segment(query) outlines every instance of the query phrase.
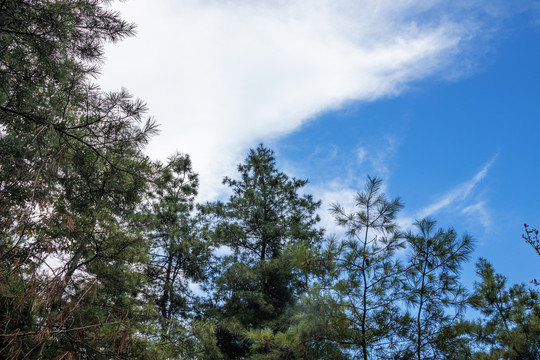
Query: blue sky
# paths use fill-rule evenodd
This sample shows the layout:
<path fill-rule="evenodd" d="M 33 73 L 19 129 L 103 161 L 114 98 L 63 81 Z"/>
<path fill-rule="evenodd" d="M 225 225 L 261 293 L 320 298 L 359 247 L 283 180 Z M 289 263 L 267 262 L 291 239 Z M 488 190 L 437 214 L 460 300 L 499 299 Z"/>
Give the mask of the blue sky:
<path fill-rule="evenodd" d="M 227 196 L 219 181 L 223 175 L 234 175 L 234 168 L 250 148 L 262 142 L 275 149 L 280 167 L 290 175 L 311 180 L 307 190 L 323 201 L 323 211 L 334 201 L 350 206 L 355 191 L 362 188 L 366 174 L 383 177 L 387 194 L 401 197 L 406 206 L 399 221 L 405 227 L 420 216 L 431 215 L 444 227 L 453 226 L 459 233 L 468 232 L 479 242 L 473 258 L 484 256 L 514 283 L 540 277 L 540 259 L 521 239 L 524 221 L 540 228 L 538 177 L 540 171 L 536 138 L 540 131 L 540 1 L 351 1 L 347 0 L 281 1 L 155 1 L 134 0 L 116 5 L 126 19 L 139 24 L 139 36 L 107 48 L 107 58 L 100 83 L 108 91 L 123 86 L 149 103 L 150 112 L 162 126 L 162 133 L 147 149 L 152 157 L 164 159 L 175 150 L 190 153 L 201 176 L 201 199 L 209 200 Z M 467 267 L 466 280 L 473 281 L 473 260 Z M 332 230 L 330 217 L 323 213 L 323 221 Z"/>
<path fill-rule="evenodd" d="M 366 173 L 384 178 L 389 195 L 401 197 L 405 205 L 402 215 L 406 218 L 405 224 L 424 215 L 433 216 L 442 227 L 453 227 L 461 233 L 468 232 L 477 240 L 477 247 L 473 259 L 482 256 L 493 262 L 498 270 L 515 282 L 526 281 L 533 277 L 540 277 L 540 260 L 528 245 L 520 240 L 524 222 L 536 226 L 540 221 L 540 195 L 538 179 L 540 161 L 537 137 L 540 133 L 540 28 L 518 22 L 529 19 L 526 14 L 505 25 L 510 33 L 493 43 L 490 50 L 467 76 L 451 81 L 432 78 L 412 84 L 410 88 L 396 96 L 371 102 L 352 103 L 339 110 L 327 112 L 294 133 L 272 143 L 281 159 L 289 168 L 295 168 L 315 186 L 334 182 L 339 189 L 361 189 Z M 474 260 L 467 268 L 472 273 Z"/>

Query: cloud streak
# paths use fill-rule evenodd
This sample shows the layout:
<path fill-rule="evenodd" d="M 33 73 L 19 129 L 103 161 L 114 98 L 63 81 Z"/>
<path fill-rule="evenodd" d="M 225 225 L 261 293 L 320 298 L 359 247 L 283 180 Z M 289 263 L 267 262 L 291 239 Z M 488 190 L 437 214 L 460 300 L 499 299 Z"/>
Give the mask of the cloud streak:
<path fill-rule="evenodd" d="M 491 228 L 492 224 L 491 217 L 486 205 L 485 201 L 479 201 L 462 209 L 461 213 L 465 215 L 472 216 L 478 219 L 480 224 L 486 229 Z"/>
<path fill-rule="evenodd" d="M 437 201 L 429 205 L 418 212 L 418 218 L 422 218 L 430 216 L 444 209 L 463 201 L 468 198 L 472 191 L 487 174 L 490 168 L 496 160 L 499 154 L 495 154 L 483 167 L 483 168 L 474 175 L 474 177 L 455 188 L 443 196 Z M 476 206 L 470 206 L 464 209 L 464 213 L 470 213 L 480 208 L 480 204 L 476 204 Z"/>

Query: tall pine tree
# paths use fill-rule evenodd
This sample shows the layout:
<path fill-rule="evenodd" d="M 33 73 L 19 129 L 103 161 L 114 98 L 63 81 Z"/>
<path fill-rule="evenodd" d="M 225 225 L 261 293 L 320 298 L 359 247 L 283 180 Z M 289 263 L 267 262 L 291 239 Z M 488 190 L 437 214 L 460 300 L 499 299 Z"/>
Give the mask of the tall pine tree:
<path fill-rule="evenodd" d="M 448 359 L 457 354 L 468 354 L 470 350 L 459 333 L 458 328 L 467 304 L 468 298 L 467 292 L 460 282 L 459 276 L 462 264 L 469 256 L 473 248 L 473 242 L 471 237 L 467 235 L 459 237 L 454 229 L 443 230 L 435 228 L 437 222 L 428 218 L 416 221 L 415 225 L 418 229 L 418 234 L 410 232 L 405 236 L 409 246 L 408 265 L 406 273 L 406 303 L 409 310 L 406 315 L 407 340 L 405 348 L 401 350 L 403 359 Z"/>
<path fill-rule="evenodd" d="M 136 353 L 143 357 L 145 346 L 137 323 L 147 310 L 137 294 L 145 281 L 143 265 L 147 260 L 147 245 L 132 217 L 145 191 L 151 168 L 141 150 L 155 131 L 154 122 L 144 120 L 145 105 L 133 100 L 127 92 L 103 93 L 90 82 L 102 58 L 104 43 L 132 35 L 134 27 L 108 8 L 107 0 L 60 1 L 5 0 L 0 2 L 0 299 L 0 356 L 9 358 L 68 357 L 108 358 Z"/>
<path fill-rule="evenodd" d="M 250 342 L 245 338 L 248 331 L 266 329 L 272 333 L 284 330 L 288 325 L 286 314 L 296 300 L 299 293 L 306 289 L 296 276 L 297 267 L 288 249 L 291 245 L 315 243 L 319 241 L 322 232 L 314 227 L 319 220 L 315 213 L 320 203 L 314 201 L 311 195 L 301 195 L 300 191 L 306 184 L 305 180 L 292 179 L 277 170 L 272 150 L 260 145 L 257 149 L 251 150 L 244 163 L 238 166 L 239 177 L 235 179 L 226 177 L 223 182 L 231 188 L 232 194 L 226 203 L 218 202 L 205 206 L 204 211 L 213 217 L 212 236 L 217 244 L 228 247 L 233 254 L 222 257 L 218 273 L 214 280 L 214 291 L 215 309 L 212 315 L 219 321 L 216 333 L 218 345 L 224 354 L 231 359 L 245 357 L 250 351 Z M 255 351 L 262 352 L 266 350 L 252 347 Z"/>
<path fill-rule="evenodd" d="M 320 254 L 321 262 L 332 271 L 322 273 L 331 280 L 323 279 L 322 293 L 338 311 L 331 313 L 329 326 L 342 330 L 338 333 L 329 332 L 333 337 L 331 341 L 347 348 L 347 353 L 361 359 L 383 358 L 394 346 L 400 331 L 399 301 L 402 296 L 401 290 L 403 269 L 395 256 L 396 251 L 404 247 L 395 219 L 402 205 L 398 197 L 389 201 L 381 191 L 382 180 L 368 176 L 364 190 L 356 195 L 356 206 L 353 212 L 348 212 L 339 205 L 333 205 L 331 210 L 338 225 L 344 228 L 347 237 L 341 241 L 331 240 Z"/>
<path fill-rule="evenodd" d="M 141 221 L 145 223 L 150 241 L 150 259 L 147 269 L 149 279 L 148 298 L 155 303 L 158 316 L 160 339 L 156 345 L 166 357 L 185 357 L 186 353 L 190 353 L 195 345 L 193 337 L 189 335 L 191 322 L 197 309 L 198 299 L 190 289 L 190 283 L 203 281 L 212 249 L 209 242 L 202 237 L 200 218 L 194 214 L 194 202 L 198 189 L 198 176 L 193 171 L 189 155 L 176 154 L 171 157 L 166 165 L 157 167 L 158 174 L 149 193 L 150 200 L 141 215 Z"/>
<path fill-rule="evenodd" d="M 540 358 L 540 301 L 540 294 L 533 289 L 528 288 L 522 284 L 513 286 L 507 289 L 505 277 L 496 273 L 491 264 L 484 259 L 480 259 L 477 265 L 477 273 L 481 276 L 481 281 L 475 284 L 475 293 L 471 300 L 472 307 L 484 316 L 471 324 L 472 339 L 480 350 L 475 355 L 475 359 L 486 359 L 532 360 Z"/>

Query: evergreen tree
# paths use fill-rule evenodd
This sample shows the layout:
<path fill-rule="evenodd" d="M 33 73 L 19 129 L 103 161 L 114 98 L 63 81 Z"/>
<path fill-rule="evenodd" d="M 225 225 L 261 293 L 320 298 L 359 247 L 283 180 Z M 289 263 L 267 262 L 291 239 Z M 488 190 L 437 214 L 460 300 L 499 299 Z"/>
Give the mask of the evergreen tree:
<path fill-rule="evenodd" d="M 151 241 L 150 260 L 147 270 L 150 284 L 149 295 L 155 303 L 159 316 L 161 339 L 158 345 L 167 357 L 180 356 L 194 346 L 192 337 L 187 335 L 189 324 L 196 309 L 197 298 L 189 288 L 190 282 L 199 282 L 205 279 L 206 266 L 211 254 L 210 244 L 202 238 L 200 231 L 200 219 L 194 215 L 194 199 L 197 194 L 198 176 L 193 172 L 189 156 L 177 154 L 169 159 L 167 165 L 158 169 L 159 174 L 150 193 L 151 200 L 143 213 L 142 220 L 146 222 Z"/>
<path fill-rule="evenodd" d="M 330 273 L 334 279 L 329 295 L 341 310 L 343 315 L 335 318 L 334 322 L 347 322 L 347 331 L 334 341 L 345 344 L 349 347 L 348 353 L 362 359 L 381 358 L 394 347 L 401 326 L 399 322 L 399 301 L 402 295 L 401 290 L 403 268 L 394 256 L 397 250 L 404 246 L 395 221 L 396 216 L 402 205 L 399 199 L 388 200 L 380 191 L 382 183 L 380 179 L 368 177 L 364 191 L 356 195 L 356 211 L 348 214 L 340 205 L 334 205 L 331 209 L 338 224 L 346 229 L 347 238 L 340 242 L 331 241 L 322 253 L 322 259 L 333 264 L 334 270 Z M 336 324 L 338 328 L 344 326 Z"/>
<path fill-rule="evenodd" d="M 322 232 L 314 227 L 319 220 L 315 213 L 320 203 L 314 201 L 310 195 L 300 195 L 299 191 L 307 182 L 303 180 L 291 179 L 276 169 L 275 159 L 271 150 L 261 145 L 256 149 L 250 151 L 245 163 L 238 166 L 239 178 L 234 179 L 226 177 L 223 182 L 231 188 L 232 194 L 227 203 L 217 202 L 206 206 L 203 211 L 213 217 L 212 237 L 217 244 L 226 246 L 232 251 L 232 255 L 224 256 L 221 260 L 218 274 L 214 280 L 215 311 L 213 316 L 218 319 L 217 340 L 219 347 L 228 358 L 243 358 L 250 352 L 250 344 L 245 338 L 247 331 L 266 329 L 273 333 L 287 329 L 289 323 L 286 316 L 287 312 L 295 302 L 299 293 L 305 289 L 302 282 L 297 279 L 297 267 L 288 247 L 298 244 L 310 244 L 318 241 Z M 265 352 L 265 349 L 257 349 L 252 350 Z"/>
<path fill-rule="evenodd" d="M 467 292 L 460 283 L 459 274 L 462 264 L 469 256 L 473 248 L 473 242 L 470 236 L 466 235 L 459 239 L 454 229 L 445 230 L 441 229 L 435 230 L 436 221 L 426 218 L 414 223 L 419 231 L 418 235 L 409 232 L 406 236 L 410 251 L 408 257 L 408 266 L 406 274 L 406 300 L 408 307 L 415 310 L 407 313 L 404 323 L 408 324 L 408 346 L 402 350 L 401 359 L 449 359 L 459 352 L 468 353 L 469 349 L 457 330 L 468 300 Z"/>
<path fill-rule="evenodd" d="M 315 283 L 310 288 L 308 292 L 304 294 L 295 309 L 294 316 L 291 320 L 291 327 L 277 338 L 275 348 L 292 350 L 294 355 L 286 358 L 295 359 L 309 359 L 340 360 L 349 359 L 354 348 L 352 331 L 347 314 L 343 311 L 342 302 L 328 294 L 320 283 Z"/>
<path fill-rule="evenodd" d="M 139 327 L 148 310 L 136 295 L 145 282 L 144 265 L 147 261 L 147 245 L 132 217 L 145 189 L 151 169 L 141 150 L 156 129 L 152 121 L 143 121 L 145 106 L 141 101 L 133 101 L 127 92 L 105 94 L 90 83 L 90 76 L 95 75 L 102 57 L 104 41 L 115 41 L 133 33 L 133 27 L 107 8 L 105 0 L 61 1 L 5 0 L 0 2 L 0 151 L 0 324 L 0 356 L 12 358 L 70 358 L 110 358 L 127 354 L 144 356 L 145 343 Z"/>
<path fill-rule="evenodd" d="M 540 302 L 540 294 L 536 291 L 528 288 L 524 285 L 514 285 L 510 289 L 506 289 L 506 277 L 496 273 L 491 265 L 485 259 L 481 259 L 477 265 L 477 271 L 481 278 L 481 282 L 475 284 L 475 293 L 471 300 L 472 307 L 481 313 L 484 317 L 471 324 L 473 338 L 480 350 L 475 355 L 475 359 L 492 360 L 496 359 L 523 360 L 531 360 L 540 358 Z"/>

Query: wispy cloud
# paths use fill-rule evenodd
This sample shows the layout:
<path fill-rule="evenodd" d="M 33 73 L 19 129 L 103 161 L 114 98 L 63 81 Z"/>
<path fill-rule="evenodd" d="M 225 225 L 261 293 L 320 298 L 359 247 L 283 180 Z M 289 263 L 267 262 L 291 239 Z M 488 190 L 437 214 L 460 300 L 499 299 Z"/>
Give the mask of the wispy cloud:
<path fill-rule="evenodd" d="M 322 205 L 319 214 L 321 218 L 321 224 L 329 234 L 339 234 L 343 235 L 344 229 L 337 226 L 334 219 L 329 210 L 333 204 L 339 204 L 349 213 L 355 211 L 355 200 L 356 194 L 364 189 L 367 174 L 387 180 L 390 175 L 390 159 L 396 152 L 396 141 L 394 136 L 387 135 L 382 139 L 378 139 L 377 146 L 365 145 L 358 146 L 352 156 L 344 152 L 337 152 L 332 147 L 325 152 L 319 150 L 315 155 L 319 159 L 326 159 L 327 168 L 336 176 L 328 180 L 315 185 L 309 184 L 306 191 L 322 201 Z M 381 191 L 387 194 L 387 182 L 383 181 Z M 327 158 L 327 153 L 332 154 L 331 158 Z M 334 171 L 337 167 L 340 171 Z"/>
<path fill-rule="evenodd" d="M 365 147 L 357 147 L 356 162 L 349 163 L 349 169 L 343 169 L 339 176 L 325 182 L 317 184 L 308 184 L 306 191 L 322 201 L 322 206 L 320 212 L 321 224 L 329 234 L 343 234 L 343 230 L 335 224 L 335 220 L 328 210 L 332 204 L 340 204 L 348 213 L 355 210 L 355 195 L 364 188 L 365 174 L 374 174 L 376 169 L 389 169 L 388 160 L 396 150 L 391 140 L 386 147 L 381 147 L 372 152 Z M 479 191 L 480 184 L 487 176 L 491 168 L 498 159 L 499 154 L 496 153 L 468 180 L 458 185 L 442 195 L 434 202 L 412 213 L 407 209 L 398 217 L 397 222 L 402 229 L 410 229 L 415 220 L 436 215 L 444 211 L 457 215 L 464 215 L 474 219 L 486 229 L 492 228 L 493 223 L 487 200 L 483 199 L 482 191 Z M 392 198 L 385 181 L 381 190 Z M 340 163 L 340 153 L 333 157 L 333 162 Z M 375 159 L 385 160 L 377 165 Z M 325 153 L 319 153 L 318 156 L 323 157 Z"/>
<path fill-rule="evenodd" d="M 475 174 L 473 178 L 461 184 L 441 197 L 440 199 L 424 208 L 418 212 L 418 218 L 424 218 L 433 215 L 441 210 L 462 202 L 468 198 L 472 191 L 478 184 L 487 175 L 488 171 L 498 157 L 498 152 L 484 165 L 482 169 Z M 469 212 L 474 209 L 469 207 Z"/>
<path fill-rule="evenodd" d="M 160 138 L 150 144 L 149 154 L 162 159 L 177 150 L 189 153 L 194 161 L 194 167 L 201 175 L 201 195 L 204 200 L 217 196 L 221 177 L 234 171 L 234 165 L 241 160 L 247 148 L 261 141 L 288 134 L 323 111 L 338 108 L 350 101 L 369 101 L 398 94 L 412 82 L 448 69 L 449 64 L 464 63 L 463 59 L 453 63 L 465 43 L 474 37 L 478 30 L 473 11 L 464 11 L 465 5 L 449 5 L 446 1 L 334 0 L 253 1 L 171 0 L 133 0 L 117 5 L 125 18 L 138 24 L 137 38 L 128 39 L 107 49 L 107 60 L 100 83 L 109 91 L 123 86 L 147 101 L 152 113 L 162 125 Z"/>
<path fill-rule="evenodd" d="M 322 204 L 322 207 L 319 212 L 321 220 L 320 225 L 325 229 L 327 234 L 344 234 L 344 229 L 337 225 L 335 220 L 330 211 L 330 207 L 334 204 L 338 204 L 350 212 L 355 209 L 355 198 L 358 190 L 362 188 L 354 189 L 349 186 L 345 186 L 341 179 L 334 179 L 333 181 L 316 187 L 310 187 L 309 190 L 313 192 L 315 198 L 320 199 Z"/>
<path fill-rule="evenodd" d="M 386 135 L 386 136 L 377 140 L 376 145 L 371 144 L 369 145 L 363 145 L 357 148 L 357 162 L 362 168 L 364 174 L 369 174 L 373 176 L 380 177 L 387 181 L 391 174 L 392 157 L 395 155 L 399 142 L 398 137 L 391 135 Z"/>
<path fill-rule="evenodd" d="M 461 213 L 470 216 L 474 217 L 479 220 L 480 224 L 486 229 L 491 228 L 492 222 L 490 214 L 485 201 L 479 201 L 462 209 Z"/>

